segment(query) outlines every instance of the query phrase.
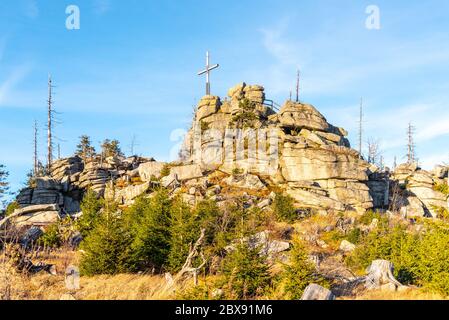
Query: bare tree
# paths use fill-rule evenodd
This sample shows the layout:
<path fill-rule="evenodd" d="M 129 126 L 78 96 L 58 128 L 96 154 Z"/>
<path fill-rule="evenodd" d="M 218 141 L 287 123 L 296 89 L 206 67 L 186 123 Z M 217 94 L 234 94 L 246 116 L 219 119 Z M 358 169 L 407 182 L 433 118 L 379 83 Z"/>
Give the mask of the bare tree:
<path fill-rule="evenodd" d="M 297 73 L 296 90 L 296 101 L 298 104 L 299 100 L 300 86 L 300 72 L 298 69 Z"/>
<path fill-rule="evenodd" d="M 358 136 L 359 140 L 359 157 L 362 158 L 362 154 L 363 142 L 362 137 L 363 139 L 363 98 L 360 99 L 359 119 L 359 132 Z"/>
<path fill-rule="evenodd" d="M 139 145 L 137 141 L 137 136 L 134 134 L 132 137 L 131 142 L 129 146 L 131 154 L 131 156 L 134 156 L 135 154 L 135 147 Z"/>
<path fill-rule="evenodd" d="M 369 139 L 368 140 L 368 162 L 374 164 L 379 164 L 379 160 L 381 156 L 381 153 L 379 140 L 378 140 L 371 138 Z"/>
<path fill-rule="evenodd" d="M 38 124 L 36 120 L 35 119 L 33 129 L 34 133 L 33 146 L 34 151 L 33 156 L 33 173 L 34 177 L 37 177 L 39 173 L 39 169 L 38 150 L 37 142 L 38 138 Z"/>
<path fill-rule="evenodd" d="M 407 129 L 407 137 L 408 141 L 407 146 L 407 162 L 410 163 L 417 161 L 416 157 L 416 153 L 415 151 L 416 147 L 414 141 L 414 135 L 416 131 L 416 129 L 412 124 L 411 122 L 410 122 Z"/>
<path fill-rule="evenodd" d="M 47 168 L 48 174 L 50 174 L 52 161 L 53 159 L 53 139 L 52 135 L 53 123 L 54 109 L 53 111 L 52 89 L 53 89 L 51 75 L 49 75 L 48 82 L 48 97 L 47 126 Z"/>

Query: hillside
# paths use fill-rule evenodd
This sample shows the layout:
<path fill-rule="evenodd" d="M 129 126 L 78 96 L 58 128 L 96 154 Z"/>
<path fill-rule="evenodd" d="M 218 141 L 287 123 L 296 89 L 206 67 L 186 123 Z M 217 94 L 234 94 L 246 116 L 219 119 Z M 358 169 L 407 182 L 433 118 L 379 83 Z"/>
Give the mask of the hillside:
<path fill-rule="evenodd" d="M 314 106 L 302 102 L 286 101 L 281 107 L 266 98 L 263 86 L 242 83 L 230 89 L 227 98 L 204 96 L 199 103 L 177 162 L 163 163 L 150 158 L 81 152 L 72 157 L 55 161 L 48 175 L 33 177 L 10 206 L 9 215 L 0 224 L 3 241 L 1 262 L 4 281 L 0 293 L 4 297 L 38 299 L 66 297 L 80 299 L 178 298 L 291 299 L 395 299 L 443 298 L 449 295 L 449 279 L 446 242 L 449 238 L 448 167 L 438 166 L 432 172 L 423 170 L 414 161 L 389 169 L 367 161 L 349 143 L 346 130 L 330 123 Z M 69 265 L 82 272 L 80 288 L 67 288 L 62 281 Z M 94 286 L 104 288 L 95 294 L 91 291 Z"/>

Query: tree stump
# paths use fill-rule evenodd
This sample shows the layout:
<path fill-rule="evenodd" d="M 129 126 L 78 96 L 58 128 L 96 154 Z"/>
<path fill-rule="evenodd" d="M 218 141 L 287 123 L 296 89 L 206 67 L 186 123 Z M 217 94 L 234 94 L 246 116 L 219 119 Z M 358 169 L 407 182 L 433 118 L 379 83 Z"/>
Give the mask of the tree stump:
<path fill-rule="evenodd" d="M 368 289 L 377 289 L 385 285 L 394 285 L 396 288 L 402 286 L 400 282 L 396 280 L 393 274 L 394 268 L 393 264 L 386 260 L 374 260 L 370 266 L 367 270 L 368 274 L 365 279 L 365 287 Z"/>
<path fill-rule="evenodd" d="M 335 300 L 335 295 L 329 290 L 319 285 L 315 284 L 310 284 L 305 290 L 301 299 L 302 300 Z"/>

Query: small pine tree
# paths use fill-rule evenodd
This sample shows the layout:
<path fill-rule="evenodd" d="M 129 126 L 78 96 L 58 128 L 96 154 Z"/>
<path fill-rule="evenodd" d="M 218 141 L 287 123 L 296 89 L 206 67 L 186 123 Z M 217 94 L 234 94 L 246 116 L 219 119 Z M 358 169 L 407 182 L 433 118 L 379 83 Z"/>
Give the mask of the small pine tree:
<path fill-rule="evenodd" d="M 297 211 L 294 205 L 295 201 L 291 196 L 280 193 L 276 193 L 275 199 L 274 199 L 272 207 L 274 212 L 279 220 L 291 223 L 292 222 L 297 219 L 298 215 L 297 216 Z"/>
<path fill-rule="evenodd" d="M 100 215 L 93 229 L 81 243 L 80 247 L 83 251 L 80 263 L 80 270 L 83 275 L 91 276 L 101 274 L 115 274 L 126 271 L 126 268 L 129 257 L 129 252 L 130 238 L 121 216 L 116 210 L 116 206 L 112 205 L 107 207 Z"/>
<path fill-rule="evenodd" d="M 290 264 L 285 266 L 282 278 L 287 298 L 293 300 L 297 300 L 301 298 L 306 287 L 311 283 L 315 283 L 324 284 L 324 280 L 316 274 L 315 268 L 310 261 L 304 245 L 299 237 L 295 237 L 293 243 L 293 247 L 290 254 Z"/>
<path fill-rule="evenodd" d="M 98 196 L 95 192 L 90 189 L 88 189 L 84 196 L 80 206 L 82 212 L 82 216 L 78 219 L 76 223 L 76 227 L 83 237 L 86 237 L 92 229 L 94 229 L 96 221 L 97 221 L 100 214 L 100 210 L 101 210 L 104 204 L 104 200 L 98 198 Z"/>
<path fill-rule="evenodd" d="M 101 146 L 102 148 L 102 154 L 105 158 L 106 157 L 123 156 L 123 152 L 121 150 L 120 146 L 120 142 L 117 140 L 111 140 L 107 139 L 105 140 L 104 140 Z"/>
<path fill-rule="evenodd" d="M 236 299 L 244 299 L 253 298 L 258 295 L 262 294 L 270 283 L 269 267 L 265 256 L 259 254 L 259 248 L 251 248 L 245 241 L 236 247 L 233 251 L 226 256 L 222 263 L 223 281 L 225 290 L 229 296 L 229 298 Z"/>
<path fill-rule="evenodd" d="M 155 268 L 160 269 L 166 264 L 170 248 L 170 215 L 172 203 L 166 190 L 161 189 L 150 199 L 140 196 L 135 202 L 126 212 L 126 222 L 133 240 L 130 245 L 130 259 L 128 268 L 131 271 L 141 270 L 149 268 Z"/>
<path fill-rule="evenodd" d="M 199 226 L 194 215 L 189 206 L 180 199 L 176 199 L 171 208 L 170 225 L 170 251 L 168 257 L 169 270 L 176 273 L 182 266 L 189 252 L 190 246 L 198 237 L 200 232 Z"/>
<path fill-rule="evenodd" d="M 257 103 L 246 98 L 242 99 L 239 103 L 239 113 L 238 113 L 232 118 L 231 123 L 235 125 L 237 128 L 241 128 L 252 127 L 257 119 L 257 114 L 256 116 L 255 110 L 257 106 Z"/>
<path fill-rule="evenodd" d="M 82 135 L 80 138 L 80 142 L 77 146 L 76 152 L 75 154 L 79 156 L 84 160 L 93 157 L 95 154 L 95 149 L 92 145 L 90 137 L 86 135 Z"/>

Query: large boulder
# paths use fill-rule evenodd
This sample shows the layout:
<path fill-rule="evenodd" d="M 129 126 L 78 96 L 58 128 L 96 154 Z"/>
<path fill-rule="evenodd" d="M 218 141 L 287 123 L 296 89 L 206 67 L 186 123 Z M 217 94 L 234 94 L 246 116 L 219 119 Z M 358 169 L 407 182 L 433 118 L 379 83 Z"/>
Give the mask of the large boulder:
<path fill-rule="evenodd" d="M 368 177 L 366 172 L 366 168 L 363 164 L 351 150 L 343 147 L 343 149 L 321 149 L 303 148 L 299 147 L 295 144 L 289 143 L 285 143 L 281 160 L 282 173 L 286 181 L 322 180 L 329 179 L 346 179 L 362 181 L 367 181 Z"/>
<path fill-rule="evenodd" d="M 259 178 L 258 176 L 250 174 L 238 174 L 236 175 L 232 175 L 224 179 L 223 178 L 223 182 L 230 186 L 238 188 L 247 189 L 260 190 L 264 190 L 267 188 L 266 187 Z"/>
<path fill-rule="evenodd" d="M 203 173 L 201 169 L 201 166 L 197 164 L 193 164 L 189 165 L 184 165 L 173 167 L 170 170 L 170 174 L 175 175 L 179 181 L 183 181 L 200 178 L 203 177 Z"/>
<path fill-rule="evenodd" d="M 138 172 L 141 179 L 141 180 L 146 182 L 151 181 L 152 178 L 157 178 L 158 180 L 161 176 L 161 172 L 164 167 L 166 164 L 162 162 L 158 162 L 154 161 L 152 162 L 148 162 L 140 164 L 138 168 Z"/>
<path fill-rule="evenodd" d="M 220 97 L 207 95 L 208 96 L 205 96 L 200 100 L 196 114 L 196 121 L 199 121 L 213 114 L 217 113 L 221 105 Z"/>
<path fill-rule="evenodd" d="M 296 129 L 294 130 L 305 128 L 310 130 L 327 131 L 329 130 L 329 125 L 324 117 L 316 108 L 311 105 L 307 104 L 295 103 L 291 101 L 287 101 L 284 105 L 279 112 L 279 119 L 281 127 L 289 129 Z"/>
<path fill-rule="evenodd" d="M 329 290 L 319 285 L 315 284 L 310 284 L 304 291 L 303 295 L 301 299 L 302 300 L 335 300 L 335 295 Z"/>

